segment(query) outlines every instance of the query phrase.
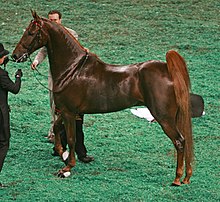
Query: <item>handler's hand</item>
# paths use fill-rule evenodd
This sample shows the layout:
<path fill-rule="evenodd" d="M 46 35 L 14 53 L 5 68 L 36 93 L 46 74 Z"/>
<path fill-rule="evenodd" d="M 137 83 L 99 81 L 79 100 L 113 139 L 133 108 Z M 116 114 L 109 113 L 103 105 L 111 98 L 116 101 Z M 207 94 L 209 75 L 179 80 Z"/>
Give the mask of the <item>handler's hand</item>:
<path fill-rule="evenodd" d="M 20 70 L 19 68 L 15 74 L 15 78 L 21 78 L 23 75 L 21 68 Z"/>
<path fill-rule="evenodd" d="M 34 70 L 36 70 L 37 64 L 38 66 L 38 61 L 35 60 L 31 65 L 31 69 Z"/>

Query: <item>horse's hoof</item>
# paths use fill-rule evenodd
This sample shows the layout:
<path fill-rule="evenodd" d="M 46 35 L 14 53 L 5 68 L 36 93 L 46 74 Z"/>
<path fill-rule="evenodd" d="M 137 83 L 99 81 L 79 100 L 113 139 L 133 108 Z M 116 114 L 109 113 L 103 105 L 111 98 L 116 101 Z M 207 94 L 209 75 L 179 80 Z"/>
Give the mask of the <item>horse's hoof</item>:
<path fill-rule="evenodd" d="M 174 182 L 170 185 L 173 186 L 181 186 L 181 183 L 179 182 Z"/>
<path fill-rule="evenodd" d="M 66 178 L 70 176 L 71 174 L 72 173 L 68 171 L 66 172 L 65 172 L 61 170 L 61 171 L 58 172 L 57 175 L 59 178 Z"/>
<path fill-rule="evenodd" d="M 183 184 L 190 184 L 190 181 L 186 180 L 184 180 L 180 183 Z"/>

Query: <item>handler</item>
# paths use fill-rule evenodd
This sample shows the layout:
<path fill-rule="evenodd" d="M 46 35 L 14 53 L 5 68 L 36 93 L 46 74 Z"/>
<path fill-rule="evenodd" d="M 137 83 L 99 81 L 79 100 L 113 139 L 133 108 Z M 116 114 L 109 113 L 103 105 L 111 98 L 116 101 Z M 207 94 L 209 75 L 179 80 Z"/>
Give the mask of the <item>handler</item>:
<path fill-rule="evenodd" d="M 77 155 L 79 160 L 85 163 L 89 163 L 95 159 L 91 156 L 87 156 L 87 150 L 84 144 L 83 122 L 84 115 L 79 115 L 77 120 L 76 121 L 76 151 L 75 151 Z M 53 94 L 53 92 L 49 91 L 50 102 L 51 114 L 52 118 L 51 125 L 50 129 L 48 133 L 48 138 L 50 142 L 54 142 L 54 140 L 53 125 L 57 118 L 54 101 Z M 46 47 L 42 47 L 36 56 L 31 66 L 31 67 L 34 71 L 38 65 L 45 59 L 47 55 L 47 51 Z M 61 24 L 62 19 L 62 15 L 59 11 L 55 10 L 51 10 L 48 14 L 48 19 L 59 24 Z M 49 72 L 48 79 L 48 83 L 49 89 L 52 89 L 53 85 L 52 77 L 50 71 Z M 66 27 L 65 28 L 78 40 L 78 34 L 73 30 Z M 55 151 L 54 155 L 57 155 Z"/>
<path fill-rule="evenodd" d="M 2 65 L 6 66 L 7 62 L 9 61 L 7 56 L 9 53 L 9 51 L 5 50 L 3 45 L 4 44 L 0 43 L 0 92 L 0 172 L 1 172 L 5 158 L 7 154 L 9 148 L 10 134 L 10 118 L 9 113 L 10 111 L 8 103 L 8 92 L 10 92 L 16 95 L 19 91 L 21 86 L 21 83 L 22 71 L 18 69 L 15 75 L 15 83 L 9 78 L 8 73 L 8 72 L 1 68 Z M 0 182 L 0 187 L 4 187 L 3 186 Z"/>

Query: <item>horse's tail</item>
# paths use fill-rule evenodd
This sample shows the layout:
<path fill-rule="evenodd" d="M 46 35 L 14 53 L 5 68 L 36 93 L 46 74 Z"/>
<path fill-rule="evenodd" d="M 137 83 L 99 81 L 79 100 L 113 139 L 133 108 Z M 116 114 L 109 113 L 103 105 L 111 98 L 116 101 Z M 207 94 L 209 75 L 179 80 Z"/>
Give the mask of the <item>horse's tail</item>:
<path fill-rule="evenodd" d="M 173 81 L 175 95 L 176 97 L 176 101 L 178 106 L 178 110 L 176 119 L 177 127 L 179 131 L 183 136 L 185 139 L 185 160 L 189 165 L 193 160 L 193 148 L 192 127 L 191 116 L 190 95 L 190 80 L 186 64 L 182 56 L 179 55 L 176 51 L 172 50 L 171 50 L 167 52 L 166 57 L 167 65 L 169 73 Z"/>

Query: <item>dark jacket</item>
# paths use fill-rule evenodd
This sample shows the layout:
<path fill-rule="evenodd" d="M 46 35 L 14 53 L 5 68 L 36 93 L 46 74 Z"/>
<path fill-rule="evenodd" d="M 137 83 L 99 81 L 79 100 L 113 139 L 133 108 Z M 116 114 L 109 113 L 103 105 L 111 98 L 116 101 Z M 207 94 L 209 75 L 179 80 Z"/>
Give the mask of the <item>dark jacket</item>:
<path fill-rule="evenodd" d="M 21 85 L 21 78 L 16 78 L 15 83 L 9 78 L 8 74 L 9 73 L 1 68 L 0 69 L 0 141 L 4 141 L 9 139 L 10 137 L 10 128 L 9 113 L 8 96 L 8 92 L 10 92 L 14 94 L 16 94 L 19 92 Z"/>

